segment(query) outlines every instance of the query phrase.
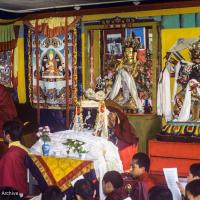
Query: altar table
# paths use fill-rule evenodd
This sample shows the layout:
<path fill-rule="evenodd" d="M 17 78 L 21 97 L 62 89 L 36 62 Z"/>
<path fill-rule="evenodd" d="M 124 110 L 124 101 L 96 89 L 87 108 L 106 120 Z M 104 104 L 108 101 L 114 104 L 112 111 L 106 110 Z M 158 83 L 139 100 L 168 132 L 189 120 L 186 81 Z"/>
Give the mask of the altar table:
<path fill-rule="evenodd" d="M 51 156 L 65 159 L 67 157 L 79 159 L 79 154 L 72 151 L 67 152 L 67 147 L 63 144 L 67 139 L 78 140 L 84 142 L 83 148 L 88 153 L 85 153 L 83 160 L 89 160 L 93 161 L 96 176 L 99 182 L 101 183 L 104 175 L 108 171 L 115 170 L 123 173 L 123 168 L 118 151 L 118 149 L 113 143 L 102 137 L 93 136 L 90 131 L 81 131 L 67 130 L 49 134 L 51 139 L 49 155 Z M 40 139 L 32 146 L 30 150 L 33 154 L 38 155 L 42 155 L 42 147 L 43 141 Z M 99 185 L 100 199 L 104 199 L 104 193 L 103 195 L 102 184 Z"/>

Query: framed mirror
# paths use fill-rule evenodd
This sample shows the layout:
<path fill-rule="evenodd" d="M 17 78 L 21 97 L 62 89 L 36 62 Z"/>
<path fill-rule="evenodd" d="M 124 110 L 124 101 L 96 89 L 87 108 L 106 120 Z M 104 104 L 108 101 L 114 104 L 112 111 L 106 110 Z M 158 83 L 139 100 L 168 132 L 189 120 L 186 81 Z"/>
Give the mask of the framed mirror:
<path fill-rule="evenodd" d="M 84 89 L 91 88 L 95 90 L 103 90 L 106 94 L 107 98 L 114 101 L 120 105 L 125 112 L 135 114 L 142 114 L 147 113 L 149 114 L 156 113 L 156 89 L 159 70 L 159 57 L 158 53 L 159 45 L 159 23 L 152 20 L 140 20 L 132 18 L 122 18 L 117 17 L 110 19 L 105 19 L 94 24 L 84 24 L 84 45 L 83 74 L 83 85 Z"/>

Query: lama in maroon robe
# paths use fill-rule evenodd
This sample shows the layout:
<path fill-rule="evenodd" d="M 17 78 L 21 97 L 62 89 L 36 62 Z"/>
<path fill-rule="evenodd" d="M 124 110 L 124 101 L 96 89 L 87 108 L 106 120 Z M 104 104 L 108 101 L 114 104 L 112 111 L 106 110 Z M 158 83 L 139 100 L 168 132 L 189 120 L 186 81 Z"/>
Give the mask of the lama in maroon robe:
<path fill-rule="evenodd" d="M 25 194 L 29 193 L 28 192 L 27 183 L 27 169 L 25 166 L 25 157 L 27 154 L 27 152 L 21 148 L 16 146 L 11 146 L 3 156 L 0 160 L 0 187 L 6 186 L 11 187 L 15 189 L 19 192 Z"/>
<path fill-rule="evenodd" d="M 112 129 L 113 134 L 114 132 L 114 137 L 117 137 L 117 146 L 119 150 L 119 152 L 120 158 L 123 164 L 123 167 L 124 171 L 128 171 L 130 168 L 130 162 L 132 158 L 133 155 L 137 152 L 138 142 L 138 138 L 136 135 L 136 131 L 129 121 L 127 116 L 115 102 L 108 100 L 105 101 L 105 102 L 107 109 L 111 112 L 112 112 L 116 113 L 118 118 L 119 118 L 120 123 L 118 123 L 118 119 L 116 117 L 116 121 L 114 126 Z"/>

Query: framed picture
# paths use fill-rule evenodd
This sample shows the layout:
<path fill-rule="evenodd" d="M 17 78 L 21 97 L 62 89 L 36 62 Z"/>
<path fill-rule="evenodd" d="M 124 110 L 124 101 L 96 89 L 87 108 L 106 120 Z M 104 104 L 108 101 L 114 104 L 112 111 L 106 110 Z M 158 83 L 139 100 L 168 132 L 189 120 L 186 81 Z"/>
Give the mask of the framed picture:
<path fill-rule="evenodd" d="M 102 57 L 101 62 L 102 60 L 101 66 L 102 64 L 101 71 L 102 75 L 106 75 L 105 74 L 110 66 L 111 67 L 113 65 L 112 61 L 122 58 L 123 55 L 122 42 L 124 40 L 125 34 L 125 29 L 108 29 L 102 31 L 102 40 L 103 42 L 101 44 L 101 55 Z"/>
<path fill-rule="evenodd" d="M 97 109 L 99 108 L 83 108 L 82 114 L 83 118 L 83 125 L 84 129 L 91 130 L 93 130 L 95 128 L 95 124 L 97 115 Z"/>
<path fill-rule="evenodd" d="M 128 38 L 133 32 L 134 34 L 136 39 L 137 38 L 139 40 L 142 45 L 142 48 L 146 49 L 146 31 L 145 27 L 140 27 L 136 28 L 128 28 L 124 29 L 126 30 L 126 38 Z"/>

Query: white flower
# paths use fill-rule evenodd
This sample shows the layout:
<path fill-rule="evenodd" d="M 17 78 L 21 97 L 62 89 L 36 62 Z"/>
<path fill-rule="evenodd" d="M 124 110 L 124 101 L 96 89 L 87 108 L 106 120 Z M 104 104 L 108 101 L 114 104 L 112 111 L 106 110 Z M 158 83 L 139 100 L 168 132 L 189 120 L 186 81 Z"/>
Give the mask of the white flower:
<path fill-rule="evenodd" d="M 43 127 L 39 127 L 38 129 L 41 133 L 43 131 Z"/>
<path fill-rule="evenodd" d="M 36 133 L 37 137 L 39 137 L 39 139 L 42 135 L 42 131 L 41 133 L 40 131 Z"/>
<path fill-rule="evenodd" d="M 49 126 L 45 126 L 44 129 L 45 131 L 49 131 L 50 133 L 50 129 Z"/>

